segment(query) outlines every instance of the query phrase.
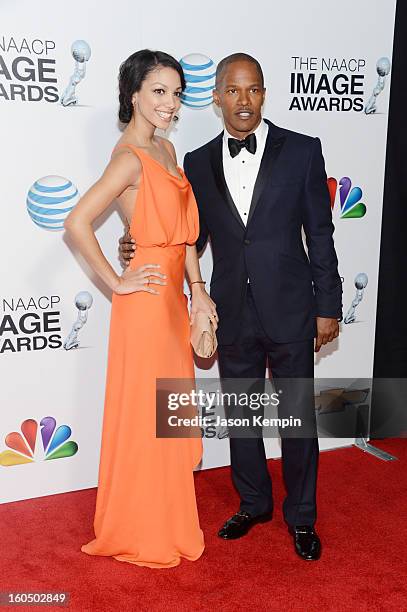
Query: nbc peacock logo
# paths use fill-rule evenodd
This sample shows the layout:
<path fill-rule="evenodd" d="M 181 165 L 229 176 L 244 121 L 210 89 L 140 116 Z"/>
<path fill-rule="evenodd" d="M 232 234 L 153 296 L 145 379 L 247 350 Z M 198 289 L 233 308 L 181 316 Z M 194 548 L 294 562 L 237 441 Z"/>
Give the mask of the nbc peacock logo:
<path fill-rule="evenodd" d="M 27 419 L 23 421 L 20 428 L 21 432 L 11 432 L 5 436 L 5 444 L 9 448 L 0 453 L 0 465 L 7 467 L 47 460 L 66 458 L 75 455 L 78 450 L 78 446 L 76 442 L 69 440 L 72 432 L 70 427 L 66 425 L 61 425 L 57 427 L 55 418 L 48 416 L 42 419 L 39 424 L 35 419 Z"/>
<path fill-rule="evenodd" d="M 366 211 L 366 207 L 364 203 L 360 201 L 363 194 L 362 189 L 358 186 L 352 187 L 352 180 L 348 177 L 342 177 L 339 181 L 340 218 L 345 219 L 353 218 L 352 219 L 365 217 Z M 331 207 L 333 210 L 338 190 L 338 181 L 332 177 L 328 177 L 328 187 L 330 195 Z"/>

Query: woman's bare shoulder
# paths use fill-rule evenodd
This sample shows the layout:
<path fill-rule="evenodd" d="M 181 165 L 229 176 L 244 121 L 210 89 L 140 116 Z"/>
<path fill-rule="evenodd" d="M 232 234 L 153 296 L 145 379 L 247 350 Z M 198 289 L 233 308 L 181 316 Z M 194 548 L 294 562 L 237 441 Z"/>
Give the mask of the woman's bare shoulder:
<path fill-rule="evenodd" d="M 122 159 L 126 159 L 125 155 L 134 159 L 136 163 L 140 163 L 139 157 L 137 155 L 136 151 L 134 150 L 135 146 L 131 143 L 126 141 L 119 140 L 113 149 L 111 155 L 111 159 L 116 157 L 121 156 Z"/>
<path fill-rule="evenodd" d="M 111 161 L 116 160 L 119 165 L 126 167 L 132 166 L 132 167 L 137 169 L 141 169 L 141 162 L 139 157 L 135 151 L 134 151 L 132 143 L 124 142 L 119 141 L 113 150 L 111 154 Z"/>
<path fill-rule="evenodd" d="M 119 147 L 116 145 L 111 154 L 111 158 L 105 171 L 105 175 L 110 176 L 112 172 L 118 178 L 122 175 L 123 180 L 127 180 L 130 184 L 137 184 L 139 180 L 142 168 L 142 165 L 140 159 L 131 148 L 131 143 L 123 142 L 120 143 L 124 145 Z"/>

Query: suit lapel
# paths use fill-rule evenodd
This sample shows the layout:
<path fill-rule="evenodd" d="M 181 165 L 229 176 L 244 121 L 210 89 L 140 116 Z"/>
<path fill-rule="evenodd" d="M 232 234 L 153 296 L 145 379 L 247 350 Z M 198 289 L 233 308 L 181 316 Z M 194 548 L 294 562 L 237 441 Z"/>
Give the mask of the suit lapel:
<path fill-rule="evenodd" d="M 232 214 L 243 229 L 246 229 L 245 225 L 242 220 L 228 188 L 227 185 L 224 174 L 223 159 L 222 151 L 223 147 L 223 131 L 215 140 L 212 144 L 211 149 L 211 164 L 216 183 L 223 200 L 227 203 Z"/>
<path fill-rule="evenodd" d="M 243 230 L 246 230 L 260 199 L 266 184 L 271 174 L 272 168 L 278 157 L 285 140 L 285 136 L 283 131 L 269 121 L 265 120 L 269 127 L 265 148 L 254 188 L 247 222 L 247 226 L 243 222 L 231 195 L 226 182 L 224 174 L 223 159 L 223 132 L 214 140 L 211 146 L 211 163 L 212 169 L 218 189 L 223 199 L 228 206 L 232 214 Z"/>
<path fill-rule="evenodd" d="M 266 184 L 271 174 L 272 168 L 280 153 L 285 137 L 276 126 L 267 120 L 265 120 L 269 127 L 269 128 L 264 151 L 254 188 L 247 223 L 248 226 L 260 199 Z"/>

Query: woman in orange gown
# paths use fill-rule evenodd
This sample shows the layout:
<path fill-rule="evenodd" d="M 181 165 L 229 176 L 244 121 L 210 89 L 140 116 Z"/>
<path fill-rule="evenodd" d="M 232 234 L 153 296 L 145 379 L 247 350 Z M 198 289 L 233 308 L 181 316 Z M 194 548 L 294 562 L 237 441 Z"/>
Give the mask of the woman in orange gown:
<path fill-rule="evenodd" d="M 192 296 L 192 314 L 200 309 L 217 321 L 215 305 L 203 288 L 195 245 L 199 232 L 198 212 L 191 186 L 181 168 L 177 166 L 173 147 L 168 141 L 153 135 L 156 128 L 167 129 L 180 105 L 180 96 L 185 86 L 183 71 L 177 60 L 164 53 L 144 50 L 132 55 L 121 65 L 119 78 L 120 100 L 119 117 L 127 126 L 102 177 L 85 194 L 65 222 L 65 227 L 82 255 L 113 291 L 104 415 L 96 510 L 94 521 L 95 538 L 80 549 L 91 555 L 111 556 L 118 560 L 155 568 L 174 567 L 183 559 L 197 560 L 204 550 L 203 534 L 200 528 L 195 497 L 193 470 L 202 458 L 202 437 L 162 438 L 156 437 L 156 378 L 194 379 L 194 371 L 187 298 L 183 291 L 185 269 L 191 282 Z M 119 277 L 102 254 L 91 225 L 116 197 L 137 245 L 135 256 L 123 274 Z"/>

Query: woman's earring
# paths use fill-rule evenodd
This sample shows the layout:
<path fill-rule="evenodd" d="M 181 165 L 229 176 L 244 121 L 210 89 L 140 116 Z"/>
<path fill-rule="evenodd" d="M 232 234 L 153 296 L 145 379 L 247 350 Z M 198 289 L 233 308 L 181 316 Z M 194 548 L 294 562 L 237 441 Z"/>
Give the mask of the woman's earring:
<path fill-rule="evenodd" d="M 176 122 L 179 120 L 179 117 L 176 115 L 173 116 L 173 121 Z"/>

